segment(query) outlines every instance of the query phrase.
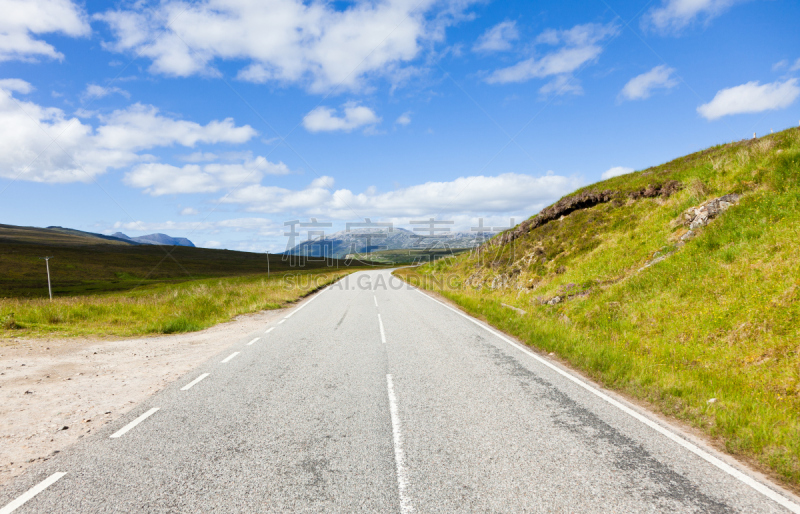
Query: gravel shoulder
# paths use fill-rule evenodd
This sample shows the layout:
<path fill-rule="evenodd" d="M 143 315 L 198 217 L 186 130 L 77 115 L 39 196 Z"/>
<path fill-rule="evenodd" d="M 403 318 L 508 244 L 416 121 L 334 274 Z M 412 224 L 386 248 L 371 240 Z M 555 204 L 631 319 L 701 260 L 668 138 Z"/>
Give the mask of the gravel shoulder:
<path fill-rule="evenodd" d="M 47 459 L 96 429 L 124 414 L 138 403 L 240 339 L 282 315 L 285 310 L 281 309 L 240 316 L 233 320 L 199 332 L 166 336 L 116 340 L 104 340 L 93 338 L 0 339 L 0 484 L 6 483 L 34 463 Z"/>

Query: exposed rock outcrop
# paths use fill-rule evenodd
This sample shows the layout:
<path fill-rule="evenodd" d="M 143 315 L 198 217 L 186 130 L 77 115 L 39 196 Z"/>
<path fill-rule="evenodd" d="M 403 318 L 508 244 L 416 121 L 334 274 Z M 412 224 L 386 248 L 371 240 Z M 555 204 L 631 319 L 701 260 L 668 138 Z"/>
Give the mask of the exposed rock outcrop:
<path fill-rule="evenodd" d="M 517 239 L 530 231 L 547 223 L 558 219 L 575 211 L 592 207 L 599 204 L 608 202 L 619 196 L 620 192 L 612 190 L 589 191 L 563 198 L 556 203 L 544 209 L 534 217 L 523 222 L 513 229 L 501 234 L 482 245 L 481 249 L 505 245 Z M 627 193 L 628 197 L 634 200 L 641 198 L 653 198 L 658 196 L 666 198 L 684 187 L 680 182 L 673 180 L 662 184 L 650 185 L 643 189 Z"/>
<path fill-rule="evenodd" d="M 544 209 L 534 217 L 523 222 L 513 229 L 503 233 L 484 244 L 484 246 L 498 246 L 506 244 L 520 237 L 528 232 L 549 222 L 557 219 L 574 211 L 587 208 L 610 201 L 617 192 L 610 190 L 606 190 L 601 192 L 586 192 L 561 199 L 556 203 Z"/>
<path fill-rule="evenodd" d="M 676 192 L 682 189 L 683 185 L 678 181 L 672 180 L 660 185 L 649 185 L 645 188 L 640 190 L 629 192 L 627 196 L 632 199 L 661 197 L 663 198 L 667 198 Z"/>
<path fill-rule="evenodd" d="M 707 225 L 710 220 L 718 216 L 719 214 L 738 202 L 742 196 L 738 194 L 730 194 L 710 200 L 696 207 L 692 207 L 683 213 L 680 219 L 681 223 L 689 228 L 689 230 L 694 230 L 700 227 Z"/>

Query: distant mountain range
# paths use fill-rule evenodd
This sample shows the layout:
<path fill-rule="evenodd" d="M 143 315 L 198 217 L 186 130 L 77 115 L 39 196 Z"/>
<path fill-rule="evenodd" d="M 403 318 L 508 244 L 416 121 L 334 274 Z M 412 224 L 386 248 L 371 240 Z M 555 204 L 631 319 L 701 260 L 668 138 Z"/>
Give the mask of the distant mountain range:
<path fill-rule="evenodd" d="M 89 238 L 96 238 L 113 242 L 121 242 L 131 244 L 166 245 L 171 246 L 175 246 L 196 247 L 188 238 L 176 238 L 165 234 L 159 233 L 150 234 L 136 237 L 132 237 L 120 232 L 115 233 L 110 236 L 56 226 L 50 226 L 45 230 L 52 230 L 60 233 Z"/>
<path fill-rule="evenodd" d="M 162 233 L 157 233 L 134 237 L 130 237 L 125 234 L 120 232 L 115 232 L 111 237 L 130 241 L 141 244 L 142 244 L 177 246 L 196 247 L 188 238 L 172 237 Z"/>
<path fill-rule="evenodd" d="M 436 248 L 472 248 L 484 242 L 491 234 L 481 238 L 479 234 L 467 232 L 456 232 L 434 238 L 422 237 L 407 229 L 395 228 L 390 232 L 383 232 L 379 229 L 366 228 L 348 231 L 341 231 L 325 236 L 324 240 L 304 241 L 283 253 L 287 255 L 304 255 L 316 257 L 325 255 L 329 257 L 342 259 L 351 254 L 364 254 L 374 251 L 408 249 L 422 249 L 432 246 Z"/>

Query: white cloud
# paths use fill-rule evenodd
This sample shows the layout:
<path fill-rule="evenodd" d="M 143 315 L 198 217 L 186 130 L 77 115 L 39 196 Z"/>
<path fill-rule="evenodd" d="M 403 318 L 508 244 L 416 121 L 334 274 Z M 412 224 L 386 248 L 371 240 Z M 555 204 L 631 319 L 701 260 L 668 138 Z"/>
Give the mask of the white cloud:
<path fill-rule="evenodd" d="M 785 108 L 791 105 L 800 95 L 800 87 L 798 87 L 798 79 L 792 78 L 783 82 L 779 81 L 762 85 L 755 81 L 731 88 L 720 90 L 711 101 L 698 107 L 696 111 L 709 120 L 714 120 L 727 115 L 746 113 L 754 113 Z"/>
<path fill-rule="evenodd" d="M 166 0 L 155 7 L 138 11 L 130 10 L 108 11 L 96 17 L 108 24 L 116 39 L 108 47 L 119 52 L 133 52 L 152 59 L 151 71 L 165 75 L 186 76 L 202 73 L 214 73 L 213 64 L 216 59 L 249 61 L 239 73 L 239 79 L 256 82 L 301 83 L 318 92 L 340 85 L 349 89 L 360 89 L 366 76 L 391 75 L 417 57 L 426 43 L 443 39 L 443 28 L 459 19 L 472 0 L 385 0 L 349 2 L 345 8 L 338 8 L 329 2 L 306 2 L 302 0 L 243 0 L 232 2 L 205 0 L 190 4 L 174 0 Z"/>
<path fill-rule="evenodd" d="M 137 166 L 126 174 L 123 180 L 126 185 L 143 189 L 145 193 L 155 196 L 170 194 L 209 193 L 225 188 L 233 188 L 260 182 L 264 175 L 283 175 L 291 173 L 289 169 L 283 162 L 273 163 L 261 157 L 241 163 L 211 163 L 203 165 L 189 164 L 179 167 L 168 164 L 156 163 L 145 163 Z"/>
<path fill-rule="evenodd" d="M 791 67 L 790 70 L 791 71 L 796 71 L 800 70 L 800 58 L 798 58 Z"/>
<path fill-rule="evenodd" d="M 18 92 L 22 94 L 27 94 L 34 90 L 33 86 L 29 83 L 21 79 L 11 78 L 7 79 L 0 79 L 0 90 L 3 90 L 7 92 Z"/>
<path fill-rule="evenodd" d="M 343 106 L 343 116 L 337 116 L 336 111 L 330 108 L 322 106 L 316 108 L 307 114 L 303 119 L 303 126 L 311 133 L 327 131 L 342 131 L 349 132 L 355 129 L 366 126 L 374 125 L 380 122 L 381 118 L 376 115 L 375 112 L 367 107 L 352 103 L 348 103 Z"/>
<path fill-rule="evenodd" d="M 613 167 L 602 173 L 601 177 L 603 180 L 622 175 L 628 174 L 635 171 L 633 168 L 618 166 L 616 167 Z"/>
<path fill-rule="evenodd" d="M 576 26 L 568 30 L 547 30 L 537 38 L 536 43 L 540 45 L 560 46 L 560 48 L 538 57 L 533 56 L 512 66 L 496 70 L 487 77 L 486 81 L 491 84 L 522 83 L 536 78 L 557 77 L 545 86 L 539 91 L 545 94 L 553 92 L 559 93 L 570 92 L 577 93 L 581 92 L 579 86 L 569 80 L 573 72 L 585 64 L 595 61 L 603 51 L 600 42 L 617 34 L 619 30 L 616 25 L 585 24 Z"/>
<path fill-rule="evenodd" d="M 663 33 L 677 31 L 687 26 L 699 16 L 709 20 L 721 14 L 735 4 L 746 0 L 664 0 L 661 6 L 650 10 L 647 15 L 643 17 L 642 24 L 645 28 L 652 27 Z"/>
<path fill-rule="evenodd" d="M 519 35 L 515 21 L 504 21 L 492 27 L 482 34 L 473 47 L 473 51 L 480 52 L 493 52 L 510 50 L 512 47 L 512 42 L 519 39 Z"/>
<path fill-rule="evenodd" d="M 199 212 L 197 209 L 190 207 L 186 207 L 180 211 L 180 215 L 183 216 L 191 216 L 199 214 Z"/>
<path fill-rule="evenodd" d="M 39 57 L 46 57 L 60 60 L 65 57 L 51 45 L 35 36 L 57 33 L 75 37 L 86 36 L 91 32 L 83 9 L 69 0 L 3 0 L 0 19 L 0 62 L 12 60 L 30 60 Z"/>
<path fill-rule="evenodd" d="M 126 98 L 130 98 L 130 93 L 118 87 L 105 87 L 94 84 L 89 84 L 82 96 L 84 100 L 89 99 L 101 98 L 115 93 L 123 96 Z"/>
<path fill-rule="evenodd" d="M 213 161 L 218 159 L 218 155 L 211 152 L 194 152 L 188 155 L 181 156 L 180 159 L 186 162 L 204 162 Z"/>
<path fill-rule="evenodd" d="M 25 89 L 21 81 L 9 83 L 7 79 L 0 86 L 7 94 L 0 94 L 0 176 L 38 182 L 64 183 L 69 182 L 87 182 L 111 168 L 118 168 L 153 158 L 137 152 L 158 147 L 177 145 L 192 147 L 199 143 L 242 143 L 252 138 L 257 132 L 248 125 L 236 127 L 232 119 L 216 120 L 204 125 L 189 121 L 162 116 L 155 107 L 138 104 L 99 117 L 97 128 L 74 117 L 69 119 L 61 109 L 43 106 L 14 98 L 8 88 Z M 55 145 L 51 136 L 58 138 Z"/>
<path fill-rule="evenodd" d="M 676 70 L 665 65 L 661 65 L 655 67 L 649 71 L 633 78 L 624 86 L 619 96 L 621 99 L 634 100 L 640 100 L 649 98 L 655 89 L 670 89 L 678 85 L 678 81 L 671 76 Z"/>
<path fill-rule="evenodd" d="M 496 176 L 478 176 L 462 177 L 446 182 L 430 182 L 383 193 L 369 187 L 364 193 L 357 194 L 347 189 L 333 190 L 332 185 L 321 184 L 317 181 L 303 190 L 292 190 L 276 187 L 254 185 L 239 189 L 222 199 L 223 203 L 240 204 L 250 212 L 288 212 L 342 219 L 350 219 L 362 217 L 390 217 L 483 212 L 535 212 L 581 185 L 581 179 L 550 174 L 538 177 L 522 174 L 508 173 Z"/>
<path fill-rule="evenodd" d="M 160 232 L 169 233 L 174 236 L 181 232 L 205 232 L 218 233 L 222 231 L 229 231 L 244 232 L 253 231 L 273 235 L 277 226 L 268 218 L 236 218 L 217 221 L 188 221 L 176 222 L 172 221 L 158 222 L 147 222 L 139 221 L 114 223 L 113 229 L 118 231 L 139 232 L 145 233 Z"/>
<path fill-rule="evenodd" d="M 570 75 L 559 75 L 554 78 L 542 86 L 538 91 L 543 95 L 557 94 L 555 95 L 574 94 L 579 95 L 583 93 L 583 89 L 576 79 Z"/>
<path fill-rule="evenodd" d="M 406 126 L 410 124 L 412 120 L 411 119 L 411 114 L 410 112 L 406 112 L 399 116 L 395 122 L 397 124 L 404 126 Z"/>

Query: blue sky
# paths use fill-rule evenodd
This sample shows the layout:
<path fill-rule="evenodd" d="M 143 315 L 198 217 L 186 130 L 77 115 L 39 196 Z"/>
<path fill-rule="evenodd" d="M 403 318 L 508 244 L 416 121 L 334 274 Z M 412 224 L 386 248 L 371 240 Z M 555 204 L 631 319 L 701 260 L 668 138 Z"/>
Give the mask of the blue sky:
<path fill-rule="evenodd" d="M 254 251 L 282 251 L 286 244 L 283 222 L 296 219 L 334 222 L 334 230 L 366 217 L 409 227 L 409 220 L 438 216 L 465 230 L 484 217 L 486 225 L 507 225 L 512 217 L 520 221 L 574 189 L 614 174 L 645 168 L 712 145 L 798 125 L 800 118 L 800 3 L 789 0 L 686 0 L 557 2 L 445 0 L 379 0 L 371 2 L 276 0 L 125 2 L 72 2 L 68 0 L 3 0 L 0 27 L 0 210 L 1 223 L 38 226 L 58 225 L 90 231 L 134 235 L 156 232 L 188 237 L 201 246 Z"/>

